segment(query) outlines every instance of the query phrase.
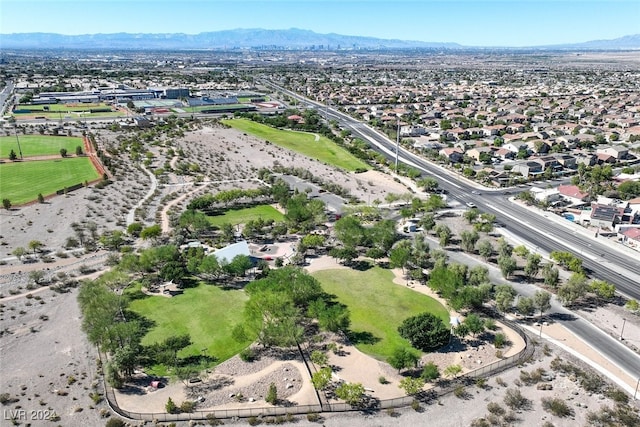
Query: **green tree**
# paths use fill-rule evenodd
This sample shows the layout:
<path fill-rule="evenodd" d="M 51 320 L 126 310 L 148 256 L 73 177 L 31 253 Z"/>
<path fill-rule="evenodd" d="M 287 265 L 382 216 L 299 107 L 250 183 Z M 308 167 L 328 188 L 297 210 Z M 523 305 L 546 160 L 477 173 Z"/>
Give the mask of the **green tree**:
<path fill-rule="evenodd" d="M 76 145 L 75 152 L 76 156 L 80 156 L 83 155 L 83 151 L 82 146 L 78 145 L 77 147 Z"/>
<path fill-rule="evenodd" d="M 465 252 L 474 253 L 476 243 L 479 239 L 479 234 L 475 231 L 465 231 L 467 230 L 461 232 L 460 236 L 461 240 L 461 246 Z"/>
<path fill-rule="evenodd" d="M 180 411 L 179 407 L 175 404 L 171 398 L 172 397 L 169 397 L 165 405 L 165 409 L 167 413 L 171 414 L 175 414 L 180 412 Z"/>
<path fill-rule="evenodd" d="M 43 204 L 45 201 L 45 199 L 43 195 L 41 194 L 43 193 L 38 193 L 37 197 L 38 203 Z"/>
<path fill-rule="evenodd" d="M 400 242 L 394 247 L 390 250 L 389 255 L 389 260 L 391 268 L 402 268 L 403 275 L 405 268 L 411 257 L 411 251 L 410 242 L 405 240 Z M 410 245 L 404 244 L 405 242 Z"/>
<path fill-rule="evenodd" d="M 531 316 L 534 312 L 536 307 L 534 302 L 532 298 L 528 297 L 520 297 L 517 303 L 517 308 L 519 313 L 524 316 Z"/>
<path fill-rule="evenodd" d="M 31 240 L 28 244 L 29 249 L 31 249 L 35 256 L 36 251 L 40 250 L 44 245 L 43 243 L 37 240 Z"/>
<path fill-rule="evenodd" d="M 15 161 L 17 159 L 17 155 L 13 149 L 11 149 L 9 154 L 9 158 L 11 161 Z"/>
<path fill-rule="evenodd" d="M 11 199 L 5 198 L 3 199 L 2 200 L 3 208 L 6 210 L 10 210 L 11 206 L 12 208 L 12 204 L 10 200 Z"/>
<path fill-rule="evenodd" d="M 412 346 L 423 351 L 428 351 L 439 348 L 448 343 L 450 336 L 450 332 L 448 328 L 441 319 L 427 312 L 405 319 L 398 328 L 400 335 L 411 342 Z"/>
<path fill-rule="evenodd" d="M 512 286 L 507 284 L 497 285 L 495 291 L 495 296 L 496 306 L 499 311 L 503 313 L 507 312 L 513 305 L 514 300 L 516 295 L 516 292 Z"/>
<path fill-rule="evenodd" d="M 483 240 L 479 242 L 477 247 L 479 255 L 483 257 L 485 260 L 489 260 L 489 259 L 493 254 L 493 247 L 490 241 L 488 240 Z"/>
<path fill-rule="evenodd" d="M 484 331 L 484 322 L 476 313 L 471 313 L 464 319 L 463 324 L 467 327 L 469 331 L 474 337 L 478 334 Z"/>
<path fill-rule="evenodd" d="M 139 237 L 141 232 L 144 227 L 142 223 L 136 222 L 132 222 L 127 228 L 127 233 L 133 237 Z"/>
<path fill-rule="evenodd" d="M 517 264 L 515 259 L 510 256 L 500 256 L 498 259 L 498 265 L 504 278 L 509 278 L 517 268 Z"/>
<path fill-rule="evenodd" d="M 66 148 L 61 148 L 60 150 L 60 154 L 62 158 L 67 157 L 67 153 L 68 153 Z"/>
<path fill-rule="evenodd" d="M 448 226 L 444 224 L 440 224 L 435 227 L 435 232 L 439 239 L 439 243 L 442 248 L 446 247 L 451 241 L 453 234 Z"/>
<path fill-rule="evenodd" d="M 543 265 L 543 270 L 544 284 L 554 289 L 557 288 L 558 284 L 560 280 L 559 270 L 552 264 L 548 263 Z"/>
<path fill-rule="evenodd" d="M 314 350 L 311 354 L 310 358 L 312 362 L 316 365 L 321 366 L 326 366 L 328 363 L 328 358 L 327 354 L 323 352 L 318 350 Z"/>
<path fill-rule="evenodd" d="M 611 300 L 615 295 L 615 286 L 605 281 L 599 280 L 593 280 L 590 285 L 590 291 L 596 294 L 597 297 L 603 300 Z"/>
<path fill-rule="evenodd" d="M 393 352 L 393 353 L 387 360 L 390 365 L 399 371 L 409 368 L 415 367 L 419 359 L 418 355 L 407 348 L 403 347 L 397 347 Z"/>
<path fill-rule="evenodd" d="M 536 309 L 540 312 L 541 317 L 543 313 L 551 308 L 551 294 L 547 292 L 543 291 L 536 291 L 533 297 L 533 302 Z"/>
<path fill-rule="evenodd" d="M 23 247 L 16 247 L 12 252 L 12 254 L 16 256 L 19 261 L 21 261 L 22 257 L 27 253 L 26 249 Z"/>
<path fill-rule="evenodd" d="M 589 288 L 586 276 L 581 273 L 574 273 L 567 282 L 559 287 L 557 294 L 561 302 L 565 305 L 571 305 L 584 296 L 588 292 Z"/>

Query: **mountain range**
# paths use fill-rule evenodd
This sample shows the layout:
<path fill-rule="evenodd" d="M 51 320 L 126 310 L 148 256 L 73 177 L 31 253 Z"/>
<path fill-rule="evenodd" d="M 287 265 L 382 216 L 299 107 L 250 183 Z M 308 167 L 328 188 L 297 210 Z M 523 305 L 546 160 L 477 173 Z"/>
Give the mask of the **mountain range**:
<path fill-rule="evenodd" d="M 284 30 L 240 29 L 201 33 L 197 34 L 171 33 L 151 34 L 147 33 L 129 33 L 66 35 L 51 33 L 17 33 L 0 35 L 0 48 L 5 49 L 111 49 L 143 50 L 232 49 L 317 49 L 326 50 L 349 49 L 415 49 L 428 48 L 451 49 L 464 49 L 483 48 L 479 46 L 465 46 L 455 43 L 414 41 L 334 34 L 321 34 L 306 30 L 293 28 Z M 531 46 L 537 49 L 573 49 L 596 50 L 640 49 L 640 33 L 610 40 L 595 40 L 582 43 L 542 46 Z"/>

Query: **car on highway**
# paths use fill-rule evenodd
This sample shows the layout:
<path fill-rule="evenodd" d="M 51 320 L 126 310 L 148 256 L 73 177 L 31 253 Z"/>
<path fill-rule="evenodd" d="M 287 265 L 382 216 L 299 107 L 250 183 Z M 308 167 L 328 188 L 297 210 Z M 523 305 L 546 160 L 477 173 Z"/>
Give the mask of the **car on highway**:
<path fill-rule="evenodd" d="M 482 194 L 480 192 L 476 190 L 472 190 L 472 194 L 478 195 Z"/>
<path fill-rule="evenodd" d="M 476 205 L 472 202 L 467 202 L 466 205 L 467 206 L 470 208 L 476 208 Z"/>

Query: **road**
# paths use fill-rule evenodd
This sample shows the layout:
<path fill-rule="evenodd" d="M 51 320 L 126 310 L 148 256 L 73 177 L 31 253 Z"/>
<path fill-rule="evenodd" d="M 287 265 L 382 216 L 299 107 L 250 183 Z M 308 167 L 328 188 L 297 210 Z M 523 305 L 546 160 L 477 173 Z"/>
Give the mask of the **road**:
<path fill-rule="evenodd" d="M 618 292 L 630 298 L 640 299 L 640 261 L 623 250 L 618 250 L 603 239 L 589 238 L 576 230 L 533 212 L 520 204 L 509 201 L 506 193 L 514 189 L 486 190 L 439 165 L 429 162 L 417 155 L 398 146 L 386 136 L 348 115 L 322 104 L 308 99 L 270 82 L 264 81 L 263 83 L 318 110 L 326 119 L 338 121 L 342 127 L 368 142 L 376 149 L 392 159 L 397 157 L 399 161 L 417 169 L 439 181 L 439 187 L 447 191 L 449 198 L 461 203 L 474 202 L 481 211 L 494 214 L 499 221 L 507 225 L 509 229 L 521 239 L 542 252 L 563 251 L 572 252 L 583 260 L 583 265 L 593 277 L 609 282 L 615 285 Z M 473 194 L 474 189 L 481 194 Z"/>

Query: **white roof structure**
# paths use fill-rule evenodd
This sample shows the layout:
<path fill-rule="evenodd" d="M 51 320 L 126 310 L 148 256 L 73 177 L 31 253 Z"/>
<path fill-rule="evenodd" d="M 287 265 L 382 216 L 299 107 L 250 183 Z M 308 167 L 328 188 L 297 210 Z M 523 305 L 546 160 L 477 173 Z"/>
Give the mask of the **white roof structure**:
<path fill-rule="evenodd" d="M 251 256 L 251 255 L 247 241 L 240 241 L 213 252 L 213 255 L 221 262 L 225 261 L 226 262 L 230 262 L 238 255 L 242 255 Z"/>

